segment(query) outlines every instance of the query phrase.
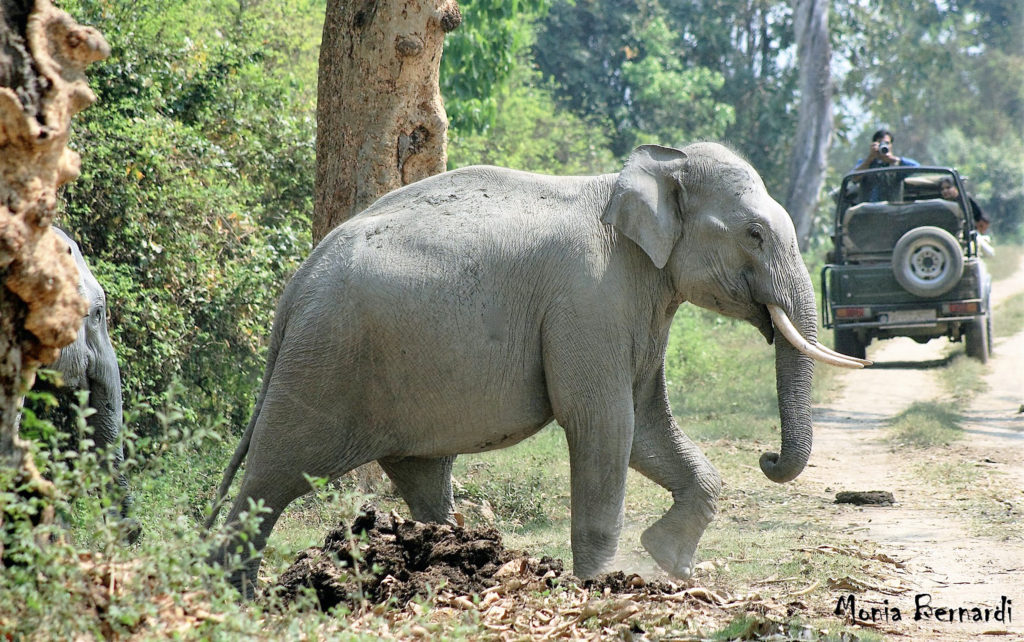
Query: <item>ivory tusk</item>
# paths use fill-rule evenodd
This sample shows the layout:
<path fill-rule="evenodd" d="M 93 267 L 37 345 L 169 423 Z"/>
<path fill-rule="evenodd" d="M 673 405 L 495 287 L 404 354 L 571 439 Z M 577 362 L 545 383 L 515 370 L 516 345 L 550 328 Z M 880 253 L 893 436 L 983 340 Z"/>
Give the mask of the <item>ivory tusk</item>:
<path fill-rule="evenodd" d="M 870 365 L 872 362 L 851 357 L 847 355 L 842 355 L 826 349 L 819 344 L 810 342 L 802 336 L 782 309 L 769 303 L 767 307 L 776 327 L 795 348 L 807 356 L 819 361 L 840 367 L 853 368 L 862 368 L 866 365 Z"/>
<path fill-rule="evenodd" d="M 823 344 L 816 344 L 817 348 L 826 353 L 842 358 L 855 361 L 864 365 L 872 365 L 874 361 L 859 358 L 837 352 Z"/>

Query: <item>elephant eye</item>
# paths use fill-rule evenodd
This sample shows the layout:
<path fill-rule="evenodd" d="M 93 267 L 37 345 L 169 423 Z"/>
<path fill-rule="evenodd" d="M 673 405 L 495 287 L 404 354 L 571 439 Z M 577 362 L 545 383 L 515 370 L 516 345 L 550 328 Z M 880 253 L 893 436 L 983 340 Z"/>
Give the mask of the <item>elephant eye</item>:
<path fill-rule="evenodd" d="M 748 228 L 748 232 L 753 241 L 758 245 L 759 249 L 763 247 L 764 239 L 762 230 L 759 225 L 753 225 Z"/>

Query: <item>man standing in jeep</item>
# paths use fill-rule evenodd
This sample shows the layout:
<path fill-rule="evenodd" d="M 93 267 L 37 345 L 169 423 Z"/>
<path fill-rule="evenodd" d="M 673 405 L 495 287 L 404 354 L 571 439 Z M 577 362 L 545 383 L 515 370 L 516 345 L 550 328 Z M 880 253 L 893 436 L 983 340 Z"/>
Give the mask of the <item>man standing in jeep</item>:
<path fill-rule="evenodd" d="M 907 157 L 897 156 L 893 153 L 893 134 L 888 130 L 883 128 L 878 130 L 873 134 L 872 141 L 868 156 L 859 160 L 857 166 L 851 171 L 856 171 L 896 166 L 920 166 L 916 160 Z M 886 200 L 887 186 L 880 184 L 871 177 L 866 177 L 861 187 L 862 201 L 877 201 Z M 853 182 L 861 182 L 859 178 Z"/>
<path fill-rule="evenodd" d="M 892 166 L 919 166 L 920 164 L 914 159 L 893 155 L 893 135 L 889 130 L 880 129 L 872 135 L 872 141 L 868 156 L 858 161 L 858 165 L 854 167 L 853 171 Z"/>

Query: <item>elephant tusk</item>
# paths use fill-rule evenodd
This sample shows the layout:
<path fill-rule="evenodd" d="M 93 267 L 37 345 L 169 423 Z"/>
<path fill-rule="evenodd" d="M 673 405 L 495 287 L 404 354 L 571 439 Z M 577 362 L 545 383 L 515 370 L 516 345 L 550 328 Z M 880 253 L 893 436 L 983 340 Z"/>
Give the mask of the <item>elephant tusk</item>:
<path fill-rule="evenodd" d="M 822 344 L 816 344 L 817 348 L 826 353 L 840 358 L 857 362 L 865 366 L 873 364 L 873 361 L 859 358 L 837 352 L 834 350 Z"/>
<path fill-rule="evenodd" d="M 817 343 L 812 343 L 803 337 L 783 310 L 777 306 L 768 303 L 767 307 L 775 326 L 792 345 L 802 353 L 816 360 L 840 367 L 851 368 L 861 368 L 872 363 L 871 361 L 859 359 L 837 353 Z"/>

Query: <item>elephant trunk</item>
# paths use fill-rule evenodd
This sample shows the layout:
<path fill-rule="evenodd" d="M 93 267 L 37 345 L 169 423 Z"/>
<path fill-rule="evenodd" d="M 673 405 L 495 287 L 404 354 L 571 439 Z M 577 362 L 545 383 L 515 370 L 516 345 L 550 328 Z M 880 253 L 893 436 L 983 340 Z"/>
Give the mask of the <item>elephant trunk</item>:
<path fill-rule="evenodd" d="M 89 368 L 88 387 L 90 394 L 89 404 L 97 411 L 89 422 L 93 429 L 93 438 L 98 448 L 111 452 L 114 466 L 119 467 L 123 460 L 123 451 L 120 442 L 120 433 L 123 419 L 122 396 L 119 369 L 115 353 L 105 333 L 102 333 L 102 339 L 95 348 L 95 353 Z M 125 484 L 120 478 L 119 483 Z"/>
<path fill-rule="evenodd" d="M 814 361 L 795 347 L 784 336 L 776 336 L 776 379 L 781 428 L 781 453 L 764 453 L 760 459 L 760 466 L 765 475 L 774 482 L 782 483 L 794 479 L 803 471 L 809 459 L 812 446 L 811 395 Z M 791 311 L 790 316 L 802 336 L 813 344 L 816 340 L 816 310 L 808 279 L 807 288 Z"/>

